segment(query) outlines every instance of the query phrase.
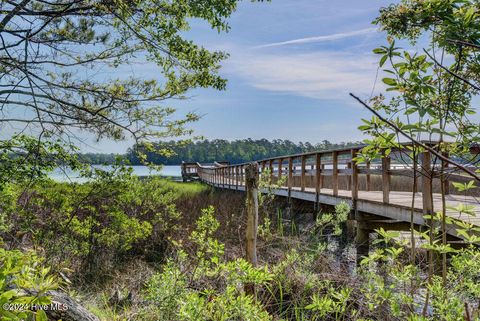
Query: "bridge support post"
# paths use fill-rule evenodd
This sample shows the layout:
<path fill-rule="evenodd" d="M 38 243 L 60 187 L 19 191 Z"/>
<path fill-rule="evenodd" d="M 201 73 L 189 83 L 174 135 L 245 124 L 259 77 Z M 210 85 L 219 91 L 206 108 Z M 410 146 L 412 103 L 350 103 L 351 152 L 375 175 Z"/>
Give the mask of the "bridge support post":
<path fill-rule="evenodd" d="M 362 228 L 357 226 L 356 234 L 355 238 L 356 252 L 356 262 L 357 266 L 360 266 L 361 261 L 363 257 L 368 256 L 370 248 L 370 243 L 369 238 L 371 231 L 370 229 Z"/>
<path fill-rule="evenodd" d="M 247 204 L 247 216 L 246 239 L 246 258 L 253 266 L 257 266 L 257 259 L 256 246 L 258 223 L 258 186 L 259 176 L 257 163 L 251 163 L 246 166 L 245 173 Z M 248 294 L 254 294 L 255 292 L 254 284 L 245 284 L 245 292 Z"/>

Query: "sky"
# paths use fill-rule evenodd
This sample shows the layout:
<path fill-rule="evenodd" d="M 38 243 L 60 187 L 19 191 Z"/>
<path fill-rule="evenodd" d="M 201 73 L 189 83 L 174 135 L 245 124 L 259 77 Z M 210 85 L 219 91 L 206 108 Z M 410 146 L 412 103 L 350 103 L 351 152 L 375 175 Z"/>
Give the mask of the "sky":
<path fill-rule="evenodd" d="M 170 105 L 178 109 L 179 115 L 193 110 L 204 117 L 192 126 L 196 134 L 209 139 L 221 138 L 230 140 L 250 138 L 285 139 L 315 143 L 325 140 L 335 142 L 360 140 L 364 138 L 358 130 L 362 118 L 371 118 L 370 114 L 347 94 L 351 92 L 367 99 L 383 89 L 381 82 L 376 79 L 378 60 L 372 52 L 374 48 L 386 44 L 386 36 L 370 23 L 378 14 L 380 7 L 390 5 L 394 0 L 273 0 L 269 2 L 257 2 L 243 1 L 229 20 L 231 32 L 219 34 L 204 22 L 193 21 L 191 30 L 184 35 L 211 50 L 226 50 L 231 57 L 222 63 L 221 75 L 228 80 L 227 89 L 223 91 L 205 89 L 188 92 L 189 100 L 171 101 Z M 81 150 L 95 152 L 123 152 L 132 145 L 130 141 L 120 142 L 102 141 L 98 143 L 87 141 Z M 128 69 L 137 76 L 156 77 L 155 67 L 144 64 Z"/>

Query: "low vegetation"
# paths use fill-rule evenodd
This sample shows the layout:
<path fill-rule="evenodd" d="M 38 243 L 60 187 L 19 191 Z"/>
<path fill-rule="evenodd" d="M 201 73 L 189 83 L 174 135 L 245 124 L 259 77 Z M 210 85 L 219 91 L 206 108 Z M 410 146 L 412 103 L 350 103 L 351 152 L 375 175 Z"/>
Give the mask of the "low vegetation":
<path fill-rule="evenodd" d="M 49 303 L 48 290 L 61 289 L 74 297 L 102 320 L 398 320 L 460 320 L 468 311 L 470 320 L 480 319 L 477 303 L 480 296 L 480 252 L 472 246 L 459 250 L 442 248 L 451 256 L 447 284 L 438 276 L 428 279 L 424 258 L 427 247 L 418 249 L 415 262 L 411 262 L 405 241 L 396 233 L 379 230 L 375 247 L 359 268 L 355 268 L 355 258 L 344 230 L 350 208 L 343 202 L 331 210 L 314 213 L 310 205 L 298 204 L 286 212 L 285 204 L 266 193 L 261 198 L 259 236 L 259 265 L 254 267 L 244 260 L 244 199 L 242 193 L 228 192 L 220 193 L 198 183 L 177 183 L 160 178 L 138 179 L 122 166 L 112 172 L 96 171 L 89 183 L 77 184 L 48 181 L 29 187 L 12 184 L 2 191 L 3 222 L 1 235 L 6 249 L 2 250 L 1 279 L 4 292 L 0 299 L 9 303 Z M 28 313 L 40 320 L 43 312 L 13 311 L 2 310 L 4 320 L 28 319 Z M 255 294 L 250 296 L 243 288 L 248 284 L 254 284 Z M 30 249 L 25 254 L 13 248 Z"/>
<path fill-rule="evenodd" d="M 0 140 L 0 321 L 47 321 L 52 312 L 40 307 L 50 304 L 57 289 L 75 299 L 101 320 L 213 320 L 387 320 L 434 321 L 480 320 L 480 228 L 468 222 L 455 220 L 447 211 L 475 217 L 475 205 L 448 204 L 444 181 L 454 169 L 472 181 L 452 185 L 467 196 L 479 183 L 478 159 L 467 159 L 480 143 L 479 126 L 474 105 L 479 93 L 480 8 L 477 0 L 403 0 L 382 9 L 374 22 L 387 33 L 387 44 L 374 50 L 388 95 L 379 94 L 367 102 L 351 95 L 375 115 L 358 128 L 370 137 L 354 161 L 361 162 L 378 161 L 401 145 L 400 136 L 410 142 L 407 164 L 419 164 L 419 155 L 427 149 L 443 161 L 436 168 L 413 171 L 424 179 L 438 179 L 443 206 L 440 212 L 425 209 L 426 228 L 416 232 L 412 210 L 409 234 L 405 240 L 400 233 L 378 229 L 371 251 L 356 266 L 348 230 L 349 207 L 343 202 L 333 208 L 314 211 L 310 205 L 286 203 L 268 193 L 273 182 L 262 182 L 267 192 L 260 196 L 260 218 L 257 267 L 244 260 L 245 200 L 241 193 L 218 191 L 197 183 L 177 183 L 156 177 L 142 179 L 132 176 L 132 171 L 115 160 L 112 170 L 90 169 L 78 161 L 78 150 L 71 143 L 77 132 L 88 132 L 97 138 L 132 139 L 137 143 L 129 155 L 131 162 L 164 162 L 173 149 L 168 140 L 190 137 L 189 123 L 200 119 L 196 114 L 177 115 L 164 101 L 173 98 L 184 98 L 191 88 L 226 89 L 226 80 L 219 76 L 220 63 L 228 56 L 224 51 L 210 51 L 184 37 L 192 21 L 200 20 L 218 31 L 229 31 L 228 18 L 236 9 L 239 0 L 179 1 L 72 0 L 62 1 L 25 0 L 2 2 L 0 14 L 3 56 L 0 63 L 2 83 L 2 123 L 19 131 Z M 176 145 L 178 160 L 213 161 L 228 160 L 234 162 L 332 147 L 325 142 L 321 145 L 294 144 L 288 141 L 216 141 Z M 117 67 L 143 58 L 156 65 L 160 81 L 131 77 L 97 77 L 100 68 L 119 76 Z M 86 183 L 59 183 L 48 179 L 48 172 L 63 166 L 80 171 Z M 455 246 L 447 239 L 447 228 L 454 228 L 463 243 Z M 426 44 L 425 50 L 415 53 L 418 44 Z M 39 134 L 34 138 L 21 133 Z M 164 143 L 151 143 L 158 138 Z"/>

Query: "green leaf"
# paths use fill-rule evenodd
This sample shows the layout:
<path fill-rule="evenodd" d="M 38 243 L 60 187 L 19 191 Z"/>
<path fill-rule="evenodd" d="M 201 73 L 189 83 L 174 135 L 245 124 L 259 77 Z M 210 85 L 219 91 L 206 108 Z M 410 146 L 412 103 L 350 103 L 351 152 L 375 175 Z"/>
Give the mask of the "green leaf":
<path fill-rule="evenodd" d="M 383 66 L 387 60 L 388 58 L 387 54 L 386 56 L 385 54 L 380 60 L 379 65 L 380 67 L 384 67 Z"/>
<path fill-rule="evenodd" d="M 395 79 L 391 78 L 383 78 L 382 81 L 386 84 L 391 86 L 395 86 L 397 85 L 397 81 Z"/>
<path fill-rule="evenodd" d="M 48 321 L 48 318 L 44 310 L 38 310 L 36 313 L 35 320 L 38 321 Z"/>

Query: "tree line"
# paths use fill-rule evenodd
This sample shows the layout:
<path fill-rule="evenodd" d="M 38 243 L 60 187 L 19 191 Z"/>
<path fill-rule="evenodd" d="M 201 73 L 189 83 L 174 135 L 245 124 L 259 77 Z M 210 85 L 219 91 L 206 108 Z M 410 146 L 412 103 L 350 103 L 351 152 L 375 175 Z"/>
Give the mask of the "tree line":
<path fill-rule="evenodd" d="M 246 139 L 236 140 L 231 141 L 220 139 L 194 141 L 186 143 L 180 143 L 174 140 L 154 143 L 152 148 L 148 151 L 141 145 L 135 145 L 128 149 L 126 153 L 122 155 L 115 154 L 87 153 L 81 154 L 80 157 L 83 161 L 93 164 L 113 164 L 119 156 L 133 165 L 143 165 L 138 153 L 145 155 L 145 158 L 148 163 L 168 165 L 179 165 L 182 161 L 191 162 L 210 163 L 216 161 L 227 161 L 231 163 L 238 163 L 284 155 L 303 153 L 307 152 L 355 146 L 360 144 L 360 142 L 347 142 L 333 143 L 327 140 L 314 144 L 307 142 L 300 142 L 296 143 L 289 140 L 275 139 L 273 140 L 261 139 L 256 140 L 250 138 Z"/>

